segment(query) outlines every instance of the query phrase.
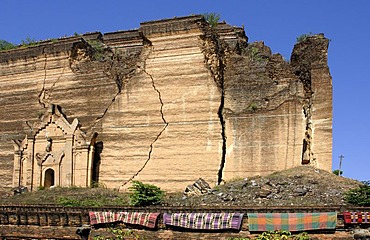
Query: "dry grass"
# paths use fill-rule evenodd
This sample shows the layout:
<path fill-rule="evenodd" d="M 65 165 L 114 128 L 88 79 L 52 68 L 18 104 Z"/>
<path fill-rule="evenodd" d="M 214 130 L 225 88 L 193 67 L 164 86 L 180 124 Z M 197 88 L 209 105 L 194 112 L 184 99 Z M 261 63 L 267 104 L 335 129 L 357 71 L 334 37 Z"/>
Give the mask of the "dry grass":
<path fill-rule="evenodd" d="M 120 193 L 116 191 L 110 189 L 102 188 L 79 188 L 75 187 L 67 188 L 57 188 L 52 189 L 38 190 L 33 192 L 29 192 L 18 195 L 3 194 L 0 200 L 0 204 L 19 204 L 23 205 L 46 204 L 55 204 L 65 206 L 91 206 L 93 207 L 119 205 L 128 205 L 128 193 Z"/>

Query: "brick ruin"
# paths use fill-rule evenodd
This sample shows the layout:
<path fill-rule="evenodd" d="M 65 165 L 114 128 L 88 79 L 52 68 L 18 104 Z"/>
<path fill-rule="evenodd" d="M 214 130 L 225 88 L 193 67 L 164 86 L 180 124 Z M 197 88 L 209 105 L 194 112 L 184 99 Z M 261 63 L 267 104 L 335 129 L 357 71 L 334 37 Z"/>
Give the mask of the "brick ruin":
<path fill-rule="evenodd" d="M 103 184 L 110 188 L 125 189 L 127 184 L 133 179 L 157 185 L 166 190 L 182 190 L 201 176 L 212 185 L 235 178 L 266 174 L 303 165 L 311 165 L 331 172 L 332 164 L 332 81 L 327 63 L 328 41 L 323 34 L 310 36 L 295 45 L 289 62 L 279 54 L 272 54 L 270 49 L 261 42 L 249 43 L 243 28 L 231 26 L 223 22 L 212 28 L 202 16 L 196 15 L 141 23 L 139 29 L 109 33 L 88 33 L 83 35 L 43 41 L 31 46 L 0 52 L 0 171 L 4 188 L 22 185 L 34 189 L 40 186 L 90 186 L 94 183 Z"/>

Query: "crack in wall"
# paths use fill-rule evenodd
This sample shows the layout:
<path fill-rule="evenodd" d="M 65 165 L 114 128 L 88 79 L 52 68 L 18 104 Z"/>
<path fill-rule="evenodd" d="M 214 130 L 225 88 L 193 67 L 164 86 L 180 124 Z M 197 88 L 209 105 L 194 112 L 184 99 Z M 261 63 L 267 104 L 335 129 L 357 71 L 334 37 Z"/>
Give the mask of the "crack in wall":
<path fill-rule="evenodd" d="M 106 115 L 111 107 L 114 103 L 119 95 L 121 94 L 127 83 L 136 73 L 138 63 L 140 59 L 141 50 L 134 53 L 128 54 L 119 50 L 119 49 L 110 47 L 99 41 L 85 41 L 81 44 L 75 45 L 71 53 L 70 60 L 70 64 L 72 71 L 81 72 L 83 73 L 93 66 L 97 68 L 103 68 L 103 73 L 107 78 L 111 79 L 116 83 L 117 91 L 109 103 L 105 108 L 100 116 L 97 116 L 93 123 L 85 128 L 91 132 Z"/>
<path fill-rule="evenodd" d="M 312 127 L 313 124 L 312 119 L 312 99 L 313 95 L 312 93 L 308 94 L 310 95 L 308 99 L 306 99 L 303 109 L 306 120 L 306 128 L 305 135 L 303 140 L 302 153 L 302 164 L 307 164 L 312 163 L 315 165 L 316 160 L 313 153 L 311 148 L 312 142 L 312 134 L 313 136 Z"/>
<path fill-rule="evenodd" d="M 94 123 L 89 127 L 86 129 L 89 129 L 90 132 L 94 129 L 97 124 L 104 118 L 110 108 L 114 103 L 119 95 L 121 95 L 121 90 L 123 89 L 118 89 L 118 91 L 114 96 L 111 101 L 105 109 L 103 113 L 95 119 Z"/>
<path fill-rule="evenodd" d="M 124 84 L 122 80 L 122 77 L 117 74 L 118 73 L 113 74 L 114 65 L 115 53 L 112 58 L 112 61 L 110 65 L 110 69 L 107 71 L 110 72 L 114 79 L 116 83 L 118 91 L 117 92 L 114 96 L 111 101 L 105 109 L 101 116 L 97 117 L 95 120 L 95 121 L 92 126 L 88 128 L 90 131 L 104 118 L 107 113 L 109 109 L 113 104 L 119 95 L 121 94 L 124 87 Z M 134 75 L 135 70 L 129 72 L 129 76 L 125 79 L 129 79 Z M 108 76 L 109 78 L 109 74 L 105 73 Z M 127 82 L 129 80 L 125 81 Z"/>
<path fill-rule="evenodd" d="M 44 74 L 43 85 L 41 90 L 38 96 L 39 99 L 38 100 L 41 106 L 42 104 L 43 108 L 47 108 L 47 105 L 51 103 L 50 102 L 49 100 L 56 84 L 61 78 L 64 75 L 65 71 L 67 65 L 65 63 L 62 69 L 62 71 L 58 77 L 53 83 L 48 90 L 45 86 L 46 86 L 47 70 L 47 62 L 48 60 L 46 52 L 44 55 L 45 56 L 44 69 Z M 45 48 L 43 51 L 45 52 Z"/>
<path fill-rule="evenodd" d="M 294 60 L 298 62 L 298 65 L 295 61 L 292 65 L 295 71 L 294 72 L 299 78 L 303 84 L 304 89 L 305 93 L 305 98 L 303 106 L 303 111 L 306 121 L 305 125 L 306 125 L 302 146 L 301 164 L 304 165 L 310 164 L 315 165 L 316 163 L 316 159 L 312 150 L 313 134 L 312 110 L 313 108 L 313 99 L 314 93 L 312 89 L 311 69 L 311 65 L 307 61 L 309 60 L 303 59 L 301 55 L 299 59 L 296 55 L 295 57 L 300 60 Z"/>
<path fill-rule="evenodd" d="M 44 108 L 46 108 L 46 103 L 45 101 L 47 92 L 46 94 L 46 91 L 45 86 L 46 82 L 47 72 L 46 68 L 47 66 L 47 54 L 45 52 L 45 47 L 43 50 L 45 60 L 44 63 L 44 76 L 42 88 L 38 96 L 38 100 L 40 105 Z"/>
<path fill-rule="evenodd" d="M 54 88 L 57 83 L 64 74 L 65 73 L 66 65 L 66 63 L 63 67 L 62 71 L 58 77 L 53 83 L 49 89 L 50 90 L 44 90 L 47 92 L 48 96 L 47 96 L 48 98 L 52 96 L 51 95 L 54 90 Z"/>
<path fill-rule="evenodd" d="M 224 84 L 223 80 L 222 78 L 221 91 L 221 98 L 220 105 L 218 110 L 218 114 L 220 121 L 221 125 L 222 147 L 222 153 L 219 171 L 218 172 L 218 184 L 220 184 L 223 180 L 222 178 L 223 174 L 223 170 L 225 165 L 226 159 L 226 143 L 227 139 L 226 132 L 225 122 L 223 110 L 224 110 L 225 95 Z"/>
<path fill-rule="evenodd" d="M 165 125 L 155 138 L 151 143 L 149 147 L 148 157 L 141 168 L 132 176 L 125 182 L 121 185 L 124 186 L 130 182 L 142 171 L 143 171 L 146 166 L 151 159 L 151 157 L 153 150 L 154 145 L 158 140 L 164 131 L 165 131 L 169 124 L 164 117 L 163 109 L 164 105 L 161 93 L 156 86 L 155 83 L 153 76 L 150 74 L 144 69 L 142 71 L 150 77 L 153 89 L 157 92 L 159 100 L 161 105 L 160 110 L 162 120 Z"/>
<path fill-rule="evenodd" d="M 203 41 L 202 42 L 203 53 L 205 57 L 205 63 L 209 68 L 216 83 L 221 93 L 220 104 L 218 109 L 217 114 L 220 120 L 221 128 L 222 147 L 222 151 L 220 163 L 219 168 L 217 175 L 217 183 L 220 184 L 223 180 L 223 171 L 225 166 L 226 160 L 227 143 L 226 128 L 224 113 L 225 97 L 224 74 L 225 62 L 225 47 L 219 38 L 219 36 L 215 33 L 213 29 L 205 27 L 203 29 L 205 34 L 201 37 Z"/>

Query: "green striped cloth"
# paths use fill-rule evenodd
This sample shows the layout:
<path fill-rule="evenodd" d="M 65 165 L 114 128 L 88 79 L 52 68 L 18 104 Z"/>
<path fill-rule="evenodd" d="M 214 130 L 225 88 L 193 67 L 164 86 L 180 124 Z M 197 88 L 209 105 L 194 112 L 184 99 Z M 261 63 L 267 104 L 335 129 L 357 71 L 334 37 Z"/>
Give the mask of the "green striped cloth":
<path fill-rule="evenodd" d="M 337 222 L 337 212 L 322 212 L 320 213 L 248 213 L 248 221 L 249 231 L 267 231 L 282 230 L 294 232 L 295 231 L 315 230 L 320 229 L 335 229 Z"/>

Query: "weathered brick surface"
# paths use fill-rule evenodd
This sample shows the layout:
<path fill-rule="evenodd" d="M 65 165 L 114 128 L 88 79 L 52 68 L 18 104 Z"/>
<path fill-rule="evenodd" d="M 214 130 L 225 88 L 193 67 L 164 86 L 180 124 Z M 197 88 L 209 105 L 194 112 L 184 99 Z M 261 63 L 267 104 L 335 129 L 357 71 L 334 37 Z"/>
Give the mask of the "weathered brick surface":
<path fill-rule="evenodd" d="M 0 225 L 0 239 L 82 239 L 79 235 L 76 234 L 76 227 L 48 227 L 26 226 L 8 226 Z M 195 239 L 218 239 L 225 240 L 231 238 L 240 238 L 255 237 L 257 234 L 251 234 L 247 231 L 242 231 L 238 233 L 228 232 L 213 233 L 209 232 L 194 232 L 163 230 L 155 231 L 133 230 L 133 234 L 124 238 L 127 239 L 138 239 L 134 236 L 138 236 L 143 239 L 178 239 L 182 240 Z M 332 233 L 310 234 L 311 239 L 334 240 L 332 239 L 343 240 L 348 240 L 353 239 L 353 235 L 348 231 L 339 231 Z M 100 229 L 96 230 L 94 229 L 90 232 L 89 239 L 94 239 L 94 237 L 99 236 L 114 237 L 107 229 Z"/>
<path fill-rule="evenodd" d="M 95 170 L 98 175 L 98 181 L 110 188 L 118 188 L 132 178 L 157 185 L 167 190 L 182 190 L 201 176 L 212 185 L 223 179 L 265 174 L 303 164 L 310 164 L 326 170 L 331 170 L 332 134 L 332 84 L 327 62 L 328 40 L 321 35 L 311 37 L 295 46 L 290 64 L 277 54 L 271 54 L 271 50 L 262 43 L 248 43 L 243 29 L 221 24 L 215 29 L 210 29 L 200 15 L 180 18 L 142 23 L 140 29 L 104 34 L 96 33 L 62 39 L 55 42 L 45 41 L 36 46 L 0 52 L 0 171 L 3 187 L 12 187 L 14 149 L 11 140 L 32 137 L 32 123 L 37 122 L 49 103 L 59 105 L 70 123 L 76 117 L 90 142 L 94 135 L 101 148 L 100 161 Z M 87 167 L 78 166 L 80 172 L 88 172 Z M 35 187 L 44 181 L 38 179 L 34 181 Z M 74 185 L 80 185 L 77 179 Z"/>
<path fill-rule="evenodd" d="M 0 239 L 72 239 L 81 239 L 79 235 L 76 234 L 76 227 L 67 227 L 45 226 L 24 226 L 20 225 L 18 226 L 4 225 L 0 225 Z"/>
<path fill-rule="evenodd" d="M 50 207 L 52 206 L 43 207 L 7 206 L 2 206 L 0 222 L 0 239 L 25 239 L 29 238 L 36 239 L 81 239 L 76 233 L 77 228 L 83 225 L 88 226 L 88 211 L 93 210 L 97 211 L 98 209 Z M 240 231 L 221 231 L 217 232 L 209 231 L 198 231 L 167 227 L 162 222 L 161 216 L 158 220 L 158 228 L 153 230 L 146 230 L 138 228 L 128 228 L 123 224 L 115 225 L 123 228 L 127 235 L 125 239 L 135 239 L 134 236 L 139 236 L 144 239 L 227 239 L 231 237 L 238 238 L 244 238 L 256 236 L 257 234 L 248 232 L 248 219 L 244 217 Z M 229 211 L 250 212 L 265 212 L 269 211 L 276 212 L 291 212 L 334 211 L 339 212 L 352 209 L 323 207 L 297 208 L 290 208 L 282 208 L 264 209 L 260 208 L 240 209 L 219 209 L 199 208 L 187 211 L 202 212 Z M 351 229 L 344 227 L 342 214 L 338 214 L 337 231 L 318 231 L 308 232 L 313 239 L 353 239 Z M 112 233 L 108 227 L 103 227 L 99 228 L 92 228 L 89 237 L 92 239 L 97 236 L 113 237 Z M 136 211 L 149 211 L 170 212 L 169 209 L 158 207 L 158 209 L 152 208 L 131 208 L 126 209 L 122 208 L 107 208 L 103 211 L 123 211 L 127 210 Z M 186 210 L 181 208 L 172 208 L 172 210 L 178 212 Z M 368 208 L 359 208 L 358 211 L 368 211 Z M 357 226 L 366 228 L 368 226 Z M 18 209 L 16 213 L 13 210 Z"/>

